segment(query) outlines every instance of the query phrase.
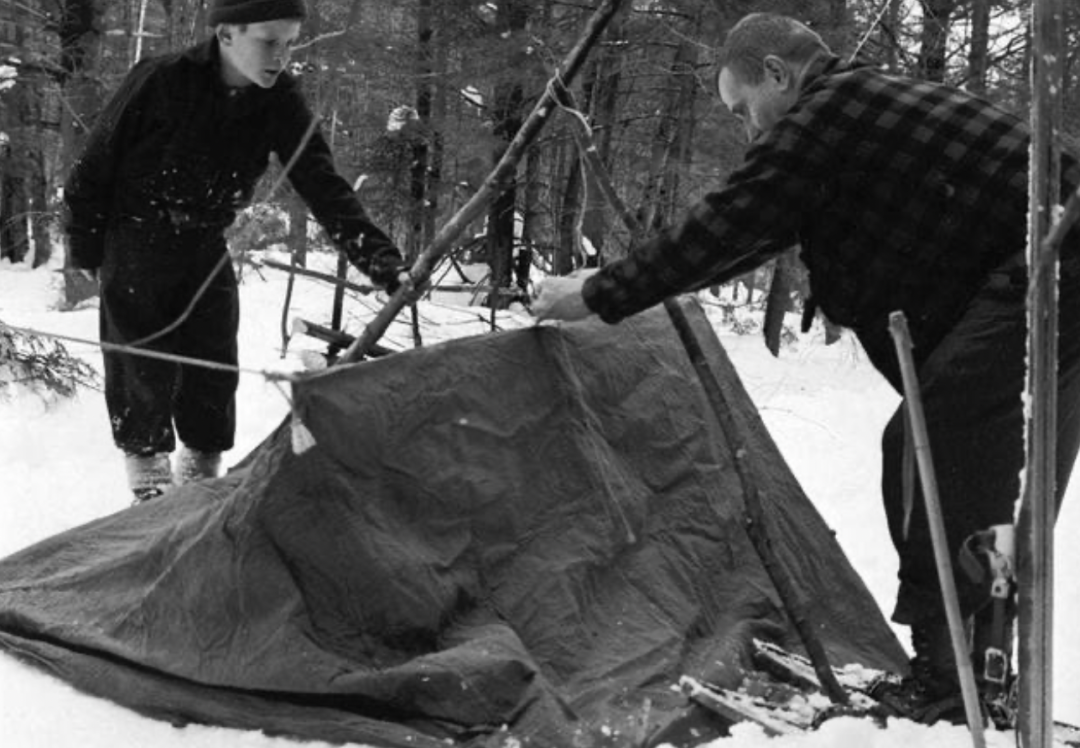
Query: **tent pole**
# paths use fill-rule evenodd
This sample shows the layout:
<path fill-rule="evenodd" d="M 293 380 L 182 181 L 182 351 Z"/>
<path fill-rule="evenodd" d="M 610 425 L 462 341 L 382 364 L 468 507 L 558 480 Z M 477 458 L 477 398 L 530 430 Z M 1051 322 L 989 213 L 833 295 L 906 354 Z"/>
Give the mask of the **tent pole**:
<path fill-rule="evenodd" d="M 746 531 L 781 600 L 784 607 L 794 624 L 820 683 L 827 696 L 836 704 L 847 704 L 849 699 L 831 667 L 824 647 L 794 584 L 773 549 L 762 504 L 753 480 L 744 463 L 747 453 L 729 437 L 727 443 L 743 493 Z M 720 423 L 722 433 L 735 434 L 737 427 L 727 405 L 721 388 L 707 362 L 703 351 L 681 307 L 671 298 L 663 303 L 675 327 L 705 391 L 713 411 Z"/>
<path fill-rule="evenodd" d="M 743 463 L 746 453 L 728 437 L 727 447 L 732 457 L 744 498 L 746 531 L 788 615 L 794 624 L 822 687 L 832 703 L 847 704 L 849 699 L 831 667 L 823 645 L 791 579 L 773 549 L 762 505 L 755 486 Z M 552 81 L 556 99 L 582 126 L 570 128 L 582 158 L 597 184 L 632 236 L 642 236 L 641 226 L 618 195 L 591 136 L 591 129 L 583 114 L 577 108 L 570 92 L 556 76 Z M 674 299 L 666 299 L 664 306 L 677 332 L 724 434 L 735 434 L 737 429 L 721 388 L 707 361 L 701 345 L 681 307 Z"/>
<path fill-rule="evenodd" d="M 435 265 L 444 256 L 473 220 L 479 217 L 489 202 L 504 190 L 507 180 L 513 176 L 518 163 L 549 118 L 554 108 L 550 85 L 518 131 L 498 163 L 477 191 L 462 208 L 443 225 L 430 244 L 417 258 L 410 271 L 414 287 L 420 288 L 428 281 Z M 589 19 L 582 35 L 563 61 L 556 75 L 557 80 L 568 82 L 574 78 L 583 66 L 588 54 L 625 0 L 604 0 Z M 404 287 L 396 292 L 341 357 L 340 364 L 357 363 L 382 335 L 402 308 L 409 303 L 409 290 Z"/>

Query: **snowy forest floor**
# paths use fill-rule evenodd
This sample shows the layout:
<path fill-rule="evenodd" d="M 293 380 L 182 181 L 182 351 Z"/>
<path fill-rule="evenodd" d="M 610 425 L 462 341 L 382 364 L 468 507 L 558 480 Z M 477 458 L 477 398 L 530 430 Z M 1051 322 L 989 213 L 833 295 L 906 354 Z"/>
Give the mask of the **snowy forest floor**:
<path fill-rule="evenodd" d="M 785 458 L 884 612 L 890 612 L 897 570 L 878 493 L 880 431 L 899 401 L 849 335 L 826 347 L 819 329 L 798 337 L 773 359 L 757 331 L 739 335 L 704 295 L 717 332 Z M 68 528 L 124 508 L 127 498 L 122 461 L 110 442 L 101 392 L 85 388 L 73 399 L 58 399 L 0 389 L 0 558 Z M 74 691 L 62 682 L 0 654 L 0 741 L 5 746 L 71 748 L 287 746 L 297 743 L 258 734 L 195 726 L 179 730 Z M 1080 641 L 1068 623 L 1080 617 L 1080 588 L 1070 576 L 1080 565 L 1080 544 L 1068 541 L 1080 528 L 1080 483 L 1072 482 L 1058 526 L 1056 550 L 1054 712 L 1059 720 L 1080 724 Z M 812 735 L 767 739 L 756 726 L 739 726 L 731 737 L 716 741 L 717 748 L 803 748 L 846 745 L 904 748 L 914 745 L 950 748 L 972 744 L 963 728 L 893 722 L 885 731 L 855 720 L 839 719 Z M 242 285 L 241 365 L 259 370 L 297 367 L 300 349 L 324 350 L 325 345 L 310 339 L 294 339 L 283 359 L 281 325 L 286 278 L 279 271 L 245 269 Z M 76 311 L 56 312 L 58 272 L 0 263 L 0 318 L 4 323 L 97 340 L 97 310 L 93 302 Z M 241 459 L 279 423 L 289 409 L 280 391 L 260 376 L 243 375 L 238 398 L 239 431 L 236 448 L 226 456 L 226 466 Z M 424 344 L 486 331 L 491 311 L 466 304 L 460 296 L 420 304 Z M 333 294 L 325 284 L 298 279 L 289 314 L 327 323 Z M 357 332 L 382 304 L 380 297 L 347 300 L 345 328 Z M 384 336 L 382 343 L 398 349 L 412 345 L 407 311 Z M 503 330 L 533 324 L 524 312 L 499 313 L 498 323 Z M 69 343 L 67 349 L 100 369 L 100 354 L 94 346 Z M 1016 744 L 1012 733 L 991 734 L 990 745 L 999 748 Z M 740 315 L 740 328 L 755 326 L 755 314 Z M 897 630 L 906 645 L 906 629 Z"/>

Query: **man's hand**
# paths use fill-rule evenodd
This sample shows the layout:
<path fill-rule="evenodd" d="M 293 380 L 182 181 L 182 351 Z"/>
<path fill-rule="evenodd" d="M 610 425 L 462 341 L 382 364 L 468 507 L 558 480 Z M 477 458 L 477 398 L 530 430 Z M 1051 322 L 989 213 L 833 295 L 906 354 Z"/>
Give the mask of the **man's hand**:
<path fill-rule="evenodd" d="M 587 317 L 593 313 L 585 304 L 582 294 L 582 287 L 585 280 L 591 272 L 562 277 L 549 277 L 537 284 L 537 294 L 531 305 L 532 314 L 539 320 L 553 320 L 576 321 Z"/>

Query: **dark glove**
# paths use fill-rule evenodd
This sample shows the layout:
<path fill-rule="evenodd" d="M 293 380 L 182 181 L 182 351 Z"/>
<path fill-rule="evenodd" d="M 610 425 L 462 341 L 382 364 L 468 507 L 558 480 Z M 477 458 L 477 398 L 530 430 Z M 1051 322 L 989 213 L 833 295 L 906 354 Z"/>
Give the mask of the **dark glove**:
<path fill-rule="evenodd" d="M 350 262 L 359 270 L 369 277 L 374 285 L 384 288 L 389 293 L 394 293 L 400 285 L 399 276 L 402 271 L 408 270 L 408 265 L 397 248 L 392 246 L 387 246 L 377 250 L 371 254 L 365 254 L 357 241 L 351 240 L 344 245 L 343 249 Z"/>
<path fill-rule="evenodd" d="M 409 266 L 395 247 L 377 251 L 369 260 L 369 266 L 366 273 L 375 285 L 383 287 L 388 293 L 392 294 L 396 292 L 400 285 L 400 273 L 408 271 Z"/>

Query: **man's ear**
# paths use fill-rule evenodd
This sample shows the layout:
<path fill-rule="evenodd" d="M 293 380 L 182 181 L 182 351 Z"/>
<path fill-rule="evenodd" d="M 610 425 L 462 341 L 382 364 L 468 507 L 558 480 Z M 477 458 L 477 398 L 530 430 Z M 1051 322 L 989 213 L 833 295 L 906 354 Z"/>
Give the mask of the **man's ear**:
<path fill-rule="evenodd" d="M 232 42 L 232 29 L 224 24 L 220 24 L 215 30 L 215 34 L 220 44 L 226 45 Z"/>
<path fill-rule="evenodd" d="M 771 79 L 782 88 L 785 89 L 794 84 L 794 78 L 790 65 L 776 55 L 767 55 L 763 62 L 766 78 Z"/>

